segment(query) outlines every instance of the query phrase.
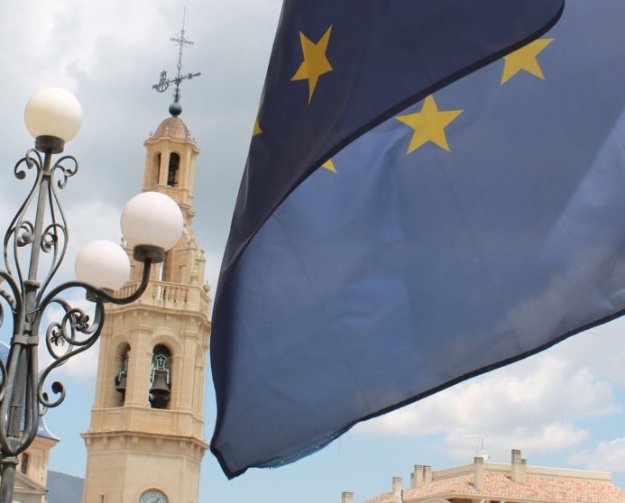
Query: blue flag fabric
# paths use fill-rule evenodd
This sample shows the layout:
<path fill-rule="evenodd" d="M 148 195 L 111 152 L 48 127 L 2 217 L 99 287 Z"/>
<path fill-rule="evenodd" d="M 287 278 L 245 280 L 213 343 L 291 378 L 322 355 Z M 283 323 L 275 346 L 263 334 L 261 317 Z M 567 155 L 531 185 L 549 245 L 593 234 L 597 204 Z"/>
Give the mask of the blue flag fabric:
<path fill-rule="evenodd" d="M 252 466 L 278 466 L 322 447 L 359 421 L 413 401 L 466 378 L 543 348 L 583 325 L 614 314 L 616 309 L 574 311 L 575 318 L 546 306 L 559 295 L 541 299 L 537 292 L 549 293 L 552 281 L 570 294 L 566 274 L 571 253 L 559 245 L 571 237 L 564 207 L 580 184 L 596 152 L 614 124 L 612 101 L 597 101 L 595 83 L 581 75 L 573 56 L 581 43 L 599 45 L 590 34 L 550 42 L 532 41 L 555 23 L 561 12 L 563 0 L 386 0 L 286 0 L 284 6 L 222 268 L 213 317 L 211 361 L 219 411 L 211 446 L 228 477 L 236 476 Z M 598 114 L 591 124 L 585 109 L 577 119 L 578 89 L 562 85 L 574 76 L 586 83 L 585 98 L 592 94 Z M 585 305 L 590 288 L 580 279 L 576 300 Z M 582 29 L 582 22 L 574 20 L 565 33 Z M 521 53 L 529 47 L 537 52 L 535 60 Z M 596 48 L 585 46 L 581 54 L 594 55 Z M 617 0 L 597 0 L 611 7 Z M 604 86 L 614 83 L 606 74 Z M 576 0 L 569 10 L 581 9 Z"/>

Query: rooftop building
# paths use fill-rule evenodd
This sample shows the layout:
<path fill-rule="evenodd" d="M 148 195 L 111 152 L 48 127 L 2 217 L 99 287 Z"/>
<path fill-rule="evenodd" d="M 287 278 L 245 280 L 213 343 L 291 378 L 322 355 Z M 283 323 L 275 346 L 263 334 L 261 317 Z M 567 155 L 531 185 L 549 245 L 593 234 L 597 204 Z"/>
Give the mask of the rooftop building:
<path fill-rule="evenodd" d="M 401 477 L 393 477 L 391 491 L 365 501 L 364 503 L 621 503 L 625 502 L 625 491 L 614 484 L 608 472 L 529 466 L 519 450 L 513 449 L 510 464 L 493 463 L 482 457 L 476 457 L 472 464 L 433 471 L 429 465 L 415 465 L 410 478 L 409 488 L 404 488 Z M 353 493 L 343 492 L 342 503 L 354 503 Z"/>

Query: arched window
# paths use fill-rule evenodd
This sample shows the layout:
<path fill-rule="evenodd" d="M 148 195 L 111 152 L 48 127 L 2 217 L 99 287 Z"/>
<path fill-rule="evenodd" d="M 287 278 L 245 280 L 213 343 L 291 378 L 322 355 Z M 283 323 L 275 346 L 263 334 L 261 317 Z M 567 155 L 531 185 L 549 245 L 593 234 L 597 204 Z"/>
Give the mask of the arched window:
<path fill-rule="evenodd" d="M 125 396 L 127 381 L 130 348 L 126 344 L 119 348 L 117 361 L 118 369 L 117 373 L 115 374 L 114 381 L 115 389 L 117 393 L 115 393 L 113 406 L 121 407 L 125 401 Z"/>
<path fill-rule="evenodd" d="M 163 345 L 156 345 L 153 352 L 150 376 L 150 384 L 149 401 L 151 408 L 160 409 L 168 409 L 171 396 L 171 353 L 167 347 Z"/>
<path fill-rule="evenodd" d="M 159 184 L 160 175 L 161 157 L 161 153 L 159 152 L 155 155 L 154 159 L 154 163 L 152 171 L 152 174 L 151 185 L 154 186 Z"/>
<path fill-rule="evenodd" d="M 23 453 L 20 465 L 20 469 L 21 473 L 26 475 L 28 472 L 29 458 L 29 454 L 27 453 Z"/>
<path fill-rule="evenodd" d="M 175 153 L 171 153 L 169 159 L 168 174 L 167 185 L 173 187 L 177 187 L 178 185 L 179 170 L 180 162 L 180 158 L 179 154 Z"/>

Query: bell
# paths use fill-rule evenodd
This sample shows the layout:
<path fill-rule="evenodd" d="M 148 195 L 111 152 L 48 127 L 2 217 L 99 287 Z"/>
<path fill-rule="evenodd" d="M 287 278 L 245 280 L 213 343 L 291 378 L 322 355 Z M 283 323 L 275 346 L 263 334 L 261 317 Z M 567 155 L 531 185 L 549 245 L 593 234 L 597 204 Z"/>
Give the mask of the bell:
<path fill-rule="evenodd" d="M 154 372 L 153 386 L 150 389 L 150 394 L 156 396 L 161 397 L 167 399 L 170 393 L 170 388 L 167 382 L 167 377 L 165 371 L 159 370 Z"/>
<path fill-rule="evenodd" d="M 121 393 L 125 393 L 126 389 L 126 373 L 124 372 L 120 372 L 120 374 L 115 378 L 116 390 L 117 392 Z"/>

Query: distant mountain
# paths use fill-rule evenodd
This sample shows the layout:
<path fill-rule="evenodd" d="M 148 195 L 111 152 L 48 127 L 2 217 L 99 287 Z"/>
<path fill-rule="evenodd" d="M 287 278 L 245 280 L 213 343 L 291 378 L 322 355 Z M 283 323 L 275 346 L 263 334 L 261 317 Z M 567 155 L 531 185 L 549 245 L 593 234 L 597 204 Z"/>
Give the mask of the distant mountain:
<path fill-rule="evenodd" d="M 47 485 L 49 492 L 46 497 L 48 503 L 82 503 L 83 488 L 84 484 L 84 479 L 78 477 L 72 476 L 57 472 L 48 471 Z"/>

